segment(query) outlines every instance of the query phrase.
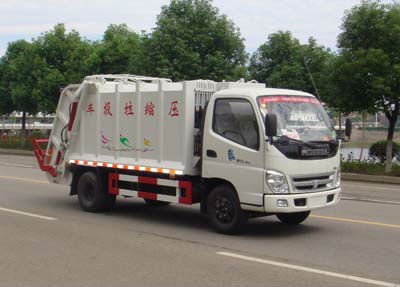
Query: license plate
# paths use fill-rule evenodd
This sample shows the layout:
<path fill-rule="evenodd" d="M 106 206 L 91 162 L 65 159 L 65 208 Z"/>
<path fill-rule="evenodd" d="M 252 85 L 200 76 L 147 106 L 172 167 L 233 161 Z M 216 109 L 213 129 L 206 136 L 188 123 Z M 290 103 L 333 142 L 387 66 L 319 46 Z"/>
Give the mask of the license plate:
<path fill-rule="evenodd" d="M 326 148 L 322 149 L 302 149 L 301 152 L 302 156 L 324 156 L 328 155 L 328 149 Z"/>
<path fill-rule="evenodd" d="M 327 200 L 326 196 L 319 196 L 317 197 L 312 197 L 308 199 L 308 205 L 312 207 L 323 206 L 325 205 Z"/>

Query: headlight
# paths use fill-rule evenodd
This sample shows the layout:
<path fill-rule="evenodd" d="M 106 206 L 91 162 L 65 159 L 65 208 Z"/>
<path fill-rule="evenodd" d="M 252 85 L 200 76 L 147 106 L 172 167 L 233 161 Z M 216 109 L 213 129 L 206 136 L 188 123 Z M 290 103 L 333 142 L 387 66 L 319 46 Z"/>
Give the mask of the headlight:
<path fill-rule="evenodd" d="M 284 174 L 274 171 L 267 171 L 266 176 L 266 180 L 269 187 L 273 193 L 278 193 L 280 194 L 285 193 L 289 193 L 289 187 L 287 183 L 286 178 Z"/>
<path fill-rule="evenodd" d="M 334 174 L 330 176 L 330 179 L 333 181 L 327 185 L 328 187 L 335 188 L 340 186 L 341 182 L 341 172 L 340 167 L 339 167 Z"/>
<path fill-rule="evenodd" d="M 341 183 L 341 170 L 340 166 L 337 170 L 336 176 L 335 179 L 335 187 L 339 187 Z"/>

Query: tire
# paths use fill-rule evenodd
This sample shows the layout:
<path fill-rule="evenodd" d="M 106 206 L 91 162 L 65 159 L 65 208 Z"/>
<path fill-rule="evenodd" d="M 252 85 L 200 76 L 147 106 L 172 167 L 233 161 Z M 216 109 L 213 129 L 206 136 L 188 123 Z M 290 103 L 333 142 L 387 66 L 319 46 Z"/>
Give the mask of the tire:
<path fill-rule="evenodd" d="M 84 211 L 91 212 L 100 212 L 112 209 L 115 203 L 116 197 L 115 195 L 108 194 L 106 188 L 105 184 L 103 180 L 99 180 L 98 176 L 92 171 L 87 171 L 80 176 L 77 187 L 77 191 L 79 203 L 81 207 Z"/>
<path fill-rule="evenodd" d="M 238 197 L 234 188 L 227 184 L 223 184 L 216 187 L 211 191 L 207 199 L 207 212 L 210 224 L 217 232 L 225 234 L 237 234 L 242 232 L 247 219 L 245 212 L 241 209 L 240 204 Z"/>
<path fill-rule="evenodd" d="M 278 214 L 276 215 L 281 222 L 288 225 L 297 225 L 301 223 L 305 220 L 307 219 L 310 214 L 310 211 L 305 211 L 307 212 L 288 213 L 284 213 Z"/>
<path fill-rule="evenodd" d="M 170 204 L 170 202 L 161 201 L 148 199 L 144 199 L 144 201 L 145 201 L 147 205 L 152 206 L 166 206 Z"/>

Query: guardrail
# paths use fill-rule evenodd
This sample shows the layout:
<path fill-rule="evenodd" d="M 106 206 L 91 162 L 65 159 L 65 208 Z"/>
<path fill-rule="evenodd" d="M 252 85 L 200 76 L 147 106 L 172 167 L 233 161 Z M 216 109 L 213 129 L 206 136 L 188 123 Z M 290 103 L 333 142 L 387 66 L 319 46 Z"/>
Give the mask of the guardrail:
<path fill-rule="evenodd" d="M 26 124 L 25 128 L 28 130 L 51 130 L 53 126 L 53 124 L 45 124 L 39 123 L 35 123 L 33 124 Z M 18 130 L 22 129 L 22 124 L 14 123 L 8 123 L 4 124 L 0 124 L 0 129 L 7 130 Z"/>

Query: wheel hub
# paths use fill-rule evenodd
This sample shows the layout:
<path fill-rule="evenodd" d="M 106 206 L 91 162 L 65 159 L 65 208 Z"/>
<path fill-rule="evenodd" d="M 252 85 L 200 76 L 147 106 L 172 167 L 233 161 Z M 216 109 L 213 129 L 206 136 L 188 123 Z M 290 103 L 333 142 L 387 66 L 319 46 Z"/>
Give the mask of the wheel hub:
<path fill-rule="evenodd" d="M 218 196 L 216 199 L 215 204 L 216 218 L 222 223 L 229 223 L 232 221 L 233 217 L 234 210 L 232 204 L 227 198 Z"/>
<path fill-rule="evenodd" d="M 86 184 L 85 188 L 84 197 L 87 202 L 92 202 L 94 200 L 95 196 L 95 192 L 94 187 L 90 184 Z"/>

